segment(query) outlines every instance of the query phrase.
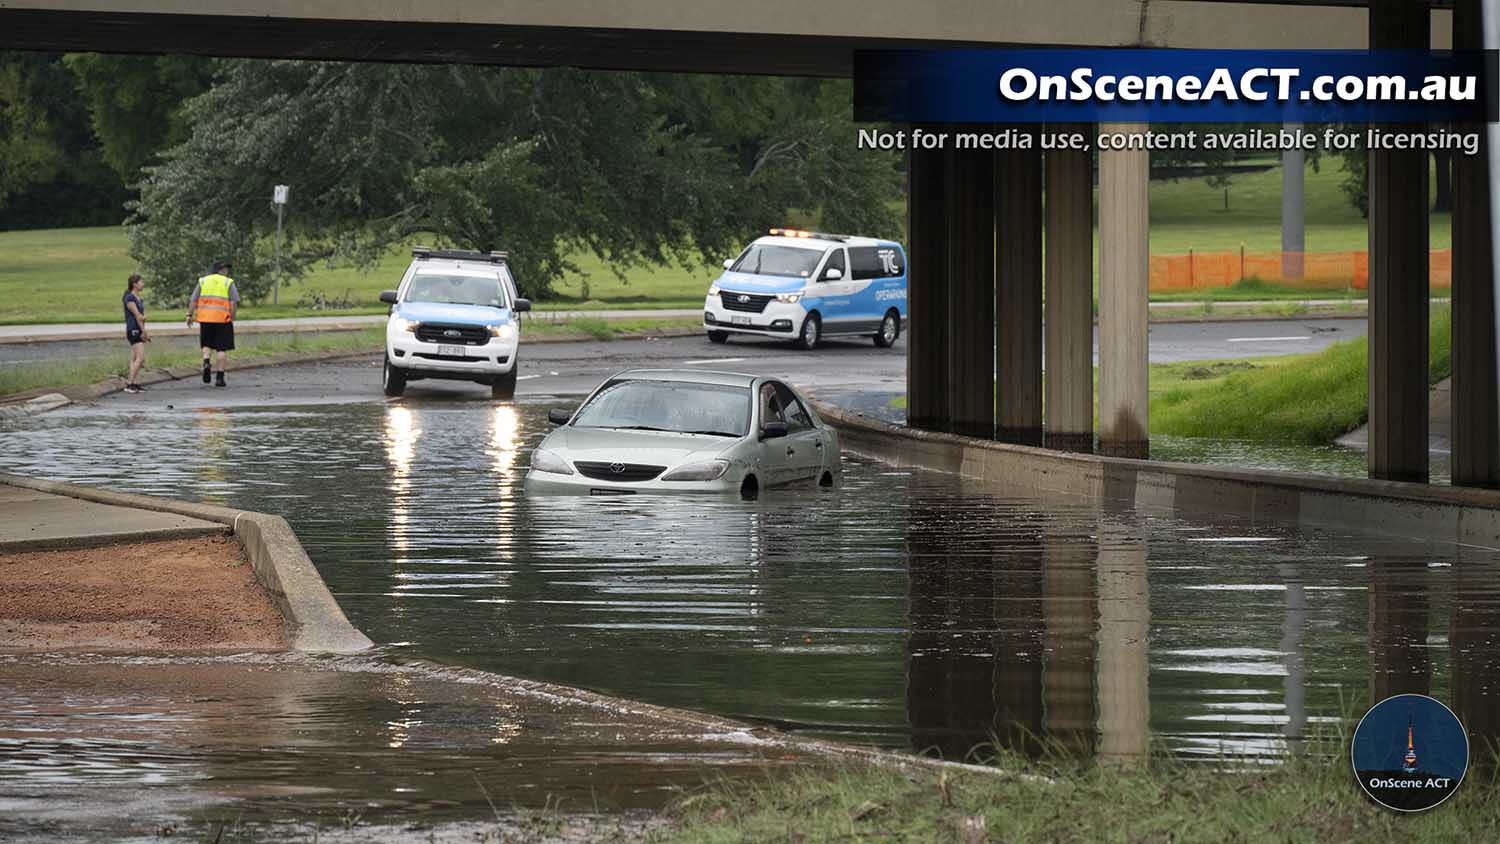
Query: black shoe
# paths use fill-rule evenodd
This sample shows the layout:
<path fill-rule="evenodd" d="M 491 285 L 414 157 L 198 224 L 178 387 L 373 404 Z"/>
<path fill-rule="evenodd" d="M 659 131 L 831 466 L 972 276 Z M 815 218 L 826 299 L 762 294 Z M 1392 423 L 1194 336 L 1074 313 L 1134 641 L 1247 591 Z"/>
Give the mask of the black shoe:
<path fill-rule="evenodd" d="M 215 386 L 220 387 L 226 387 L 225 375 L 222 371 L 216 373 Z"/>
<path fill-rule="evenodd" d="M 143 391 L 143 388 L 135 384 L 128 384 L 124 387 L 123 392 L 128 393 L 139 393 Z"/>
<path fill-rule="evenodd" d="M 202 382 L 207 385 L 211 380 L 211 362 L 204 359 L 202 367 Z"/>

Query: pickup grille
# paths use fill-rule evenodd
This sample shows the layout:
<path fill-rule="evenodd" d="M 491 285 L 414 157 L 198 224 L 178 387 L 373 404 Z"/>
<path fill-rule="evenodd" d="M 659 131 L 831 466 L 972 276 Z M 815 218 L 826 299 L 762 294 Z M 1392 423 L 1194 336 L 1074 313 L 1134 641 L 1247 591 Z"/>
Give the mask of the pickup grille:
<path fill-rule="evenodd" d="M 722 306 L 727 310 L 746 313 L 762 313 L 775 296 L 767 295 L 720 291 Z"/>
<path fill-rule="evenodd" d="M 663 472 L 666 467 L 645 464 L 615 463 L 596 461 L 575 461 L 574 466 L 583 476 L 594 479 L 627 482 L 639 482 L 653 479 Z M 614 467 L 619 467 L 620 471 L 616 472 Z"/>
<path fill-rule="evenodd" d="M 415 333 L 418 340 L 426 342 L 456 345 L 486 345 L 490 339 L 489 330 L 483 326 L 423 322 L 418 327 Z"/>

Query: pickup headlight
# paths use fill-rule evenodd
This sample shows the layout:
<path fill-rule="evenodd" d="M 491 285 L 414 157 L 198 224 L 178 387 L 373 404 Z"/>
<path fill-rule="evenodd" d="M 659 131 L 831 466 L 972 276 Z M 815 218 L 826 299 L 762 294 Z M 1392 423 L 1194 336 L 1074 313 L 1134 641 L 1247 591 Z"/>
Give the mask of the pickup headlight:
<path fill-rule="evenodd" d="M 688 464 L 673 470 L 662 477 L 662 481 L 708 481 L 717 480 L 725 474 L 730 464 L 725 460 L 713 460 L 704 462 Z"/>
<path fill-rule="evenodd" d="M 391 326 L 396 330 L 410 333 L 414 333 L 420 325 L 420 321 L 409 320 L 399 317 L 392 317 L 391 322 Z"/>
<path fill-rule="evenodd" d="M 515 328 L 513 324 L 508 322 L 495 325 L 488 326 L 489 333 L 491 337 L 507 340 L 511 338 L 515 335 Z"/>
<path fill-rule="evenodd" d="M 780 293 L 776 295 L 777 301 L 781 303 L 795 303 L 799 302 L 803 295 L 801 292 L 794 292 L 792 293 Z"/>
<path fill-rule="evenodd" d="M 574 474 L 573 470 L 561 456 L 550 450 L 538 448 L 534 451 L 531 458 L 530 466 L 533 470 L 558 474 L 569 475 Z"/>
<path fill-rule="evenodd" d="M 715 284 L 710 287 L 708 291 L 708 296 L 712 297 L 720 295 L 721 289 Z"/>

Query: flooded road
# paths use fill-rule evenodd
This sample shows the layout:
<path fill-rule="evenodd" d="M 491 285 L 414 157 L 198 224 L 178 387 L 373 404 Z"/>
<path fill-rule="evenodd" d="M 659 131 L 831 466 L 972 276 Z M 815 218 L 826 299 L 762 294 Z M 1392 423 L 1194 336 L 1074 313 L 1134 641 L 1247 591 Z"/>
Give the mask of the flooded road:
<path fill-rule="evenodd" d="M 1154 739 L 1185 755 L 1270 759 L 1301 737 L 1393 692 L 1424 691 L 1444 699 L 1478 735 L 1500 735 L 1500 559 L 1491 551 L 1326 530 L 1298 531 L 1226 520 L 1189 522 L 1078 499 L 1009 497 L 953 477 L 903 471 L 847 456 L 843 488 L 792 490 L 752 503 L 716 498 L 585 499 L 529 497 L 520 488 L 529 451 L 548 429 L 545 401 L 497 405 L 472 397 L 299 407 L 141 411 L 102 403 L 6 424 L 0 467 L 29 474 L 268 511 L 288 517 L 353 623 L 394 653 L 539 679 L 771 724 L 814 735 L 962 757 L 993 734 L 1023 750 L 1060 742 L 1100 756 L 1138 754 Z"/>

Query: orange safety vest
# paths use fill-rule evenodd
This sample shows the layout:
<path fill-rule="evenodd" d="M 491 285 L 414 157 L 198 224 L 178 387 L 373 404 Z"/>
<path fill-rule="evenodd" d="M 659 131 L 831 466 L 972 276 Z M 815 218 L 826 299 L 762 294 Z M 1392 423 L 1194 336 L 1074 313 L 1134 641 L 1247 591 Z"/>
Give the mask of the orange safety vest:
<path fill-rule="evenodd" d="M 231 321 L 231 312 L 230 287 L 233 282 L 229 277 L 215 272 L 199 279 L 199 295 L 195 311 L 197 321 L 203 323 L 227 323 Z"/>

